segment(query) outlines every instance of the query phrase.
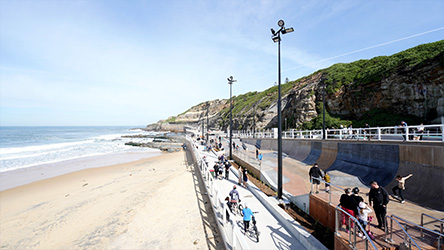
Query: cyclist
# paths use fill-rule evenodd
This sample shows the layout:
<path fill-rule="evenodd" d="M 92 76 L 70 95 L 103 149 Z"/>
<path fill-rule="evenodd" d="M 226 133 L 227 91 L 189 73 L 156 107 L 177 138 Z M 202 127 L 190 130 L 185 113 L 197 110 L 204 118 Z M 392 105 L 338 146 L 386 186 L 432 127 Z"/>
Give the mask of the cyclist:
<path fill-rule="evenodd" d="M 253 213 L 251 209 L 250 208 L 249 209 L 247 204 L 245 204 L 245 208 L 242 210 L 243 218 L 243 219 L 245 234 L 248 230 L 249 226 L 249 222 L 251 221 Z"/>
<path fill-rule="evenodd" d="M 229 193 L 231 206 L 229 205 L 230 210 L 232 211 L 232 207 L 237 205 L 237 203 L 239 200 L 239 194 L 236 188 L 237 188 L 236 185 L 234 185 L 232 190 Z"/>

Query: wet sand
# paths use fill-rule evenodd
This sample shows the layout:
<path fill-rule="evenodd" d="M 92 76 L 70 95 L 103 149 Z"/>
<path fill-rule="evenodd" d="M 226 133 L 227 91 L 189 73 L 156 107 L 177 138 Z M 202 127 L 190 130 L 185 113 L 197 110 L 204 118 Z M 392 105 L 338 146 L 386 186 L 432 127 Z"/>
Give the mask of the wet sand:
<path fill-rule="evenodd" d="M 223 245 L 210 221 L 212 213 L 205 205 L 206 198 L 201 195 L 199 179 L 194 174 L 194 169 L 187 163 L 185 152 L 176 152 L 153 157 L 132 162 L 97 168 L 91 168 L 46 179 L 6 190 L 0 192 L 0 248 L 5 249 L 206 249 L 220 249 Z"/>

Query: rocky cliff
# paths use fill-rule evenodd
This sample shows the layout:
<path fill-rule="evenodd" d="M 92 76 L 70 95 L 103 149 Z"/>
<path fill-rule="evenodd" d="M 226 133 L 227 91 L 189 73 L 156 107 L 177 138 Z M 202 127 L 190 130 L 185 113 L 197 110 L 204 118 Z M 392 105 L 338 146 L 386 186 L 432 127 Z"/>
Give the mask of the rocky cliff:
<path fill-rule="evenodd" d="M 327 114 L 350 123 L 371 118 L 381 112 L 397 115 L 401 117 L 416 117 L 416 121 L 422 121 L 426 123 L 441 123 L 444 116 L 444 40 L 433 43 L 421 45 L 388 57 L 378 57 L 368 60 L 362 60 L 348 64 L 337 64 L 297 80 L 282 85 L 282 100 L 283 128 L 298 128 L 322 114 L 319 106 L 322 102 L 323 92 L 325 87 L 325 103 Z M 259 129 L 277 127 L 277 86 L 261 92 L 252 92 L 237 96 L 233 98 L 233 129 Z M 174 130 L 181 130 L 185 124 L 201 126 L 202 122 L 207 123 L 207 115 L 209 122 L 209 128 L 215 130 L 226 130 L 229 125 L 229 100 L 212 100 L 197 105 L 179 115 L 147 127 L 151 129 Z M 391 124 L 371 124 L 380 126 L 396 124 L 400 122 L 396 120 Z"/>

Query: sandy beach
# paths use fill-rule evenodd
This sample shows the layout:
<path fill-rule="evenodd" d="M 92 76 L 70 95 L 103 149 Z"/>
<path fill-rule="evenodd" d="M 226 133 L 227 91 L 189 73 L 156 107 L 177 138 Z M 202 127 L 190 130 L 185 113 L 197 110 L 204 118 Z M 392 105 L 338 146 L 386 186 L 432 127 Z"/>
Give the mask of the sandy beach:
<path fill-rule="evenodd" d="M 200 195 L 204 191 L 199 179 L 194 173 L 194 168 L 188 163 L 185 151 L 165 154 L 132 162 L 97 168 L 91 168 L 27 184 L 0 192 L 0 249 L 224 249 L 213 220 L 213 215 L 206 196 Z"/>

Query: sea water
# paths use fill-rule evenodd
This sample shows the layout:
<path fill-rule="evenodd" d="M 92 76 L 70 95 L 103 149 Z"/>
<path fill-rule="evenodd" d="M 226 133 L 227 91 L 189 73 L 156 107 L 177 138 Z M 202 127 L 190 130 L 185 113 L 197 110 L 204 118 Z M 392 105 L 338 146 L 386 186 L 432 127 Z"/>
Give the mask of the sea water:
<path fill-rule="evenodd" d="M 0 127 L 0 172 L 1 172 L 38 165 L 57 162 L 91 156 L 130 152 L 140 152 L 159 151 L 155 149 L 132 147 L 124 144 L 129 141 L 145 142 L 153 139 L 146 139 L 122 138 L 123 135 L 152 134 L 156 132 L 148 132 L 127 127 Z"/>

